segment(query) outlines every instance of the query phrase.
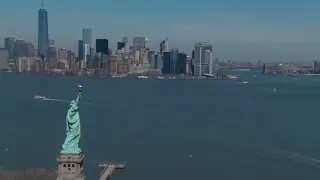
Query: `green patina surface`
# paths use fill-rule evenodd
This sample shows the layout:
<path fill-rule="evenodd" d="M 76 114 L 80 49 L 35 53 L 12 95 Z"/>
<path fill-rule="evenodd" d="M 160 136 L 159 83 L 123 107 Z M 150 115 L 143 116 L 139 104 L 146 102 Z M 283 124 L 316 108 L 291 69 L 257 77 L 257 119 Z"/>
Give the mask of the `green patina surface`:
<path fill-rule="evenodd" d="M 62 146 L 61 154 L 80 154 L 82 150 L 79 146 L 79 143 L 81 135 L 81 127 L 80 118 L 78 110 L 78 106 L 81 95 L 81 86 L 79 86 L 79 92 L 77 97 L 76 100 L 72 100 L 70 104 L 70 108 L 68 110 L 66 118 L 66 138 L 64 143 Z"/>

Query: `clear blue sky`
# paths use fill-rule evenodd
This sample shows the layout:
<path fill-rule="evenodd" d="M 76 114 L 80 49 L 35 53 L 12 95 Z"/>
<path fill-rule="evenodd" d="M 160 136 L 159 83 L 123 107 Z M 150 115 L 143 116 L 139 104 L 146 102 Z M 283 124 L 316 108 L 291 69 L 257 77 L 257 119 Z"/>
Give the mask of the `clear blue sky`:
<path fill-rule="evenodd" d="M 315 59 L 320 59 L 320 26 L 319 22 L 320 14 L 320 0 L 270 0 L 266 1 L 250 0 L 191 0 L 164 0 L 160 1 L 132 0 L 45 0 L 44 5 L 48 11 L 49 21 L 49 38 L 56 40 L 57 47 L 71 48 L 76 52 L 77 40 L 81 39 L 82 28 L 93 28 L 93 38 L 108 38 L 113 49 L 122 36 L 128 36 L 132 44 L 132 36 L 147 36 L 153 49 L 159 50 L 159 43 L 168 36 L 173 47 L 190 54 L 195 43 L 199 41 L 211 41 L 214 45 L 213 55 L 225 60 L 249 60 L 254 61 L 259 60 L 274 61 L 279 60 L 294 61 L 303 60 L 310 62 Z M 0 8 L 0 38 L 11 36 L 29 41 L 37 44 L 37 12 L 40 7 L 41 0 L 2 0 Z M 4 43 L 2 39 L 0 46 Z"/>

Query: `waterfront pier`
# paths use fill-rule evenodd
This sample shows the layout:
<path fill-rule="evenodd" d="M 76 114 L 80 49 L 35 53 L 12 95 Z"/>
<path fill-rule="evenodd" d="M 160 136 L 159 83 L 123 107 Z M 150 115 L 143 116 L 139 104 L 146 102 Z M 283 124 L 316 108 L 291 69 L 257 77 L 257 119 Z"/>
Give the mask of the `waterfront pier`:
<path fill-rule="evenodd" d="M 123 169 L 127 166 L 126 165 L 125 163 L 101 163 L 100 162 L 99 167 L 101 171 L 100 177 L 99 180 L 108 180 L 112 175 L 116 169 Z"/>

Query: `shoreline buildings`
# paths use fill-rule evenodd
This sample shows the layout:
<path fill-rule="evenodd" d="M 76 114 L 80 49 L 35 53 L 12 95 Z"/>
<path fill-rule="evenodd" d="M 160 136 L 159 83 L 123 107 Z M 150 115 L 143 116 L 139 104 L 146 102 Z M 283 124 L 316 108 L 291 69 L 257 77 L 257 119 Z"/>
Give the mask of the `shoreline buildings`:
<path fill-rule="evenodd" d="M 133 37 L 132 47 L 129 46 L 128 37 L 122 37 L 121 42 L 117 42 L 117 50 L 113 53 L 109 46 L 108 39 L 96 39 L 96 48 L 93 48 L 92 29 L 88 28 L 82 28 L 82 39 L 78 41 L 78 53 L 77 57 L 72 51 L 65 48 L 56 47 L 54 39 L 49 39 L 48 26 L 48 12 L 44 8 L 42 3 L 41 7 L 38 11 L 38 49 L 35 48 L 33 44 L 22 40 L 16 40 L 10 37 L 5 38 L 5 48 L 8 52 L 8 61 L 6 57 L 6 52 L 2 52 L 4 61 L 9 63 L 10 69 L 26 72 L 36 69 L 36 72 L 45 72 L 47 73 L 58 72 L 63 74 L 71 72 L 70 74 L 87 75 L 96 75 L 103 76 L 112 75 L 116 76 L 120 74 L 140 74 L 149 75 L 170 74 L 179 75 L 192 73 L 197 76 L 201 76 L 207 74 L 213 74 L 214 66 L 212 59 L 212 44 L 207 42 L 196 43 L 192 58 L 175 48 L 170 48 L 170 42 L 168 37 L 160 43 L 160 51 L 158 52 L 150 47 L 150 40 L 146 37 Z"/>

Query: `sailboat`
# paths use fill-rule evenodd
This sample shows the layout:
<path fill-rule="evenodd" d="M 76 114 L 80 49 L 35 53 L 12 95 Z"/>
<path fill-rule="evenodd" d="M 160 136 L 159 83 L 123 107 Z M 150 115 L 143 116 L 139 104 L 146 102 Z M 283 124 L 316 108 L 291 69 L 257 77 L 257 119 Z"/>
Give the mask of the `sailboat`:
<path fill-rule="evenodd" d="M 274 92 L 276 92 L 276 88 L 274 88 Z"/>

